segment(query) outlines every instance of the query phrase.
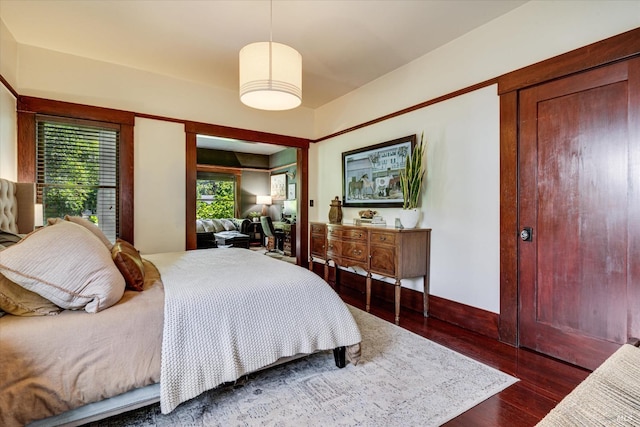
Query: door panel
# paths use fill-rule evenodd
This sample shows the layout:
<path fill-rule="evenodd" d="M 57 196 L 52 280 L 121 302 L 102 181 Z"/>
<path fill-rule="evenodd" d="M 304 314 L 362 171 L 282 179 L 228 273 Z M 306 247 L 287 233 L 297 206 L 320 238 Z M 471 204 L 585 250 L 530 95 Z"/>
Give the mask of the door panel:
<path fill-rule="evenodd" d="M 639 285 L 630 272 L 632 258 L 637 255 L 638 226 L 629 219 L 637 217 L 638 178 L 635 152 L 640 149 L 632 116 L 640 112 L 630 93 L 629 71 L 640 63 L 633 60 L 558 80 L 522 91 L 520 99 L 519 173 L 519 226 L 533 228 L 533 239 L 519 242 L 520 345 L 592 369 L 596 367 L 635 332 L 629 326 L 639 307 L 628 299 L 628 293 L 637 292 Z"/>

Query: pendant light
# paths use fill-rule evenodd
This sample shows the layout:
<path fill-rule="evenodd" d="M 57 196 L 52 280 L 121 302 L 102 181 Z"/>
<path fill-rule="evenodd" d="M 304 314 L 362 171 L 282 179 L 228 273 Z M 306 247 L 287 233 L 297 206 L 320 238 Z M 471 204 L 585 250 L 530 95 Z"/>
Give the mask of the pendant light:
<path fill-rule="evenodd" d="M 272 0 L 270 6 L 271 21 L 270 26 L 270 42 L 258 42 L 247 45 L 240 50 L 239 57 L 239 66 L 240 72 L 239 79 L 240 99 L 247 106 L 258 109 L 275 111 L 292 109 L 297 107 L 301 104 L 302 96 L 302 57 L 296 50 L 286 45 L 272 42 L 273 13 L 272 14 Z"/>

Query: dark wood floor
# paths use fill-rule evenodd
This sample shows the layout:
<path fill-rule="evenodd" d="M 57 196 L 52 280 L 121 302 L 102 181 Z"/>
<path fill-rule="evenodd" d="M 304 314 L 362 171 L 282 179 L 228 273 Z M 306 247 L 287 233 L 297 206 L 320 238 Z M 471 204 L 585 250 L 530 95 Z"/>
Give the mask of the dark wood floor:
<path fill-rule="evenodd" d="M 401 312 L 400 326 L 476 360 L 518 378 L 520 381 L 447 423 L 446 426 L 499 426 L 520 427 L 533 426 L 539 421 L 566 395 L 579 383 L 587 377 L 589 371 L 564 363 L 528 350 L 515 348 L 492 339 L 433 318 L 425 318 L 419 313 L 406 310 Z M 394 314 L 392 305 L 372 300 L 371 313 L 393 323 Z M 360 309 L 364 309 L 364 298 L 358 293 L 343 287 L 340 294 L 344 301 Z"/>

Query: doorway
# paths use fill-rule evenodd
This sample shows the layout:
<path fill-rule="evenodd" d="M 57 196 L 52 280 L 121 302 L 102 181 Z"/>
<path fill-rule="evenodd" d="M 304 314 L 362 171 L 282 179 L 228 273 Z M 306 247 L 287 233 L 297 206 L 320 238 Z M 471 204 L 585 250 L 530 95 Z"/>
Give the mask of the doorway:
<path fill-rule="evenodd" d="M 613 348 L 617 348 L 627 335 L 638 335 L 640 331 L 640 311 L 637 307 L 640 295 L 637 284 L 640 280 L 640 263 L 630 261 L 638 258 L 640 241 L 640 202 L 638 198 L 640 155 L 637 144 L 640 139 L 640 70 L 637 65 L 640 60 L 640 28 L 638 28 L 509 73 L 498 78 L 498 93 L 500 97 L 500 302 L 500 315 L 498 321 L 499 340 L 517 346 L 523 346 L 523 336 L 527 334 L 526 330 L 521 330 L 521 323 L 528 321 L 522 318 L 522 312 L 528 309 L 533 313 L 534 322 L 557 328 L 554 343 L 556 350 L 539 348 L 537 342 L 526 344 L 531 348 L 586 366 L 593 366 Z M 528 114 L 520 111 L 522 95 L 529 89 L 540 88 L 549 84 L 557 84 L 558 96 L 537 95 L 532 98 L 536 108 L 541 107 L 541 111 L 535 113 L 536 117 L 552 114 L 554 110 L 559 114 L 573 115 L 574 124 L 569 126 L 568 132 L 580 117 L 589 117 L 577 112 L 582 103 L 590 104 L 601 100 L 593 100 L 593 90 L 613 91 L 603 96 L 618 100 L 624 96 L 612 94 L 621 87 L 616 82 L 622 82 L 628 95 L 627 136 L 629 145 L 626 159 L 627 165 L 625 172 L 627 179 L 627 205 L 623 214 L 627 216 L 626 236 L 622 236 L 628 246 L 624 261 L 626 265 L 626 297 L 612 303 L 626 308 L 624 331 L 620 330 L 598 334 L 606 336 L 605 350 L 592 347 L 588 341 L 568 343 L 563 343 L 567 338 L 563 332 L 568 326 L 579 331 L 586 326 L 581 322 L 587 322 L 585 336 L 589 337 L 589 320 L 594 310 L 583 316 L 567 312 L 577 308 L 584 309 L 586 300 L 567 305 L 566 299 L 573 296 L 559 297 L 552 292 L 561 290 L 560 282 L 549 281 L 543 276 L 541 289 L 533 288 L 538 294 L 527 296 L 522 282 L 536 283 L 539 274 L 554 274 L 554 264 L 546 267 L 538 266 L 536 257 L 534 266 L 525 266 L 520 258 L 522 248 L 525 256 L 546 257 L 546 263 L 552 262 L 567 268 L 567 257 L 549 257 L 550 231 L 556 231 L 552 222 L 546 222 L 550 211 L 553 215 L 557 204 L 565 202 L 570 197 L 556 196 L 553 202 L 545 200 L 547 193 L 543 193 L 543 202 L 538 206 L 540 199 L 537 184 L 534 190 L 520 188 L 521 174 L 527 163 L 535 165 L 533 172 L 529 171 L 529 178 L 522 177 L 527 182 L 548 179 L 547 168 L 555 169 L 557 174 L 561 170 L 566 174 L 566 165 L 557 166 L 558 162 L 567 162 L 566 157 L 559 157 L 555 163 L 549 156 L 542 164 L 538 162 L 538 148 L 532 151 L 520 146 L 521 128 L 534 125 L 534 138 L 547 138 L 546 134 L 555 132 L 550 120 L 540 129 L 528 119 L 521 120 Z M 580 76 L 594 77 L 589 72 L 603 69 L 608 73 L 625 73 L 626 77 L 613 78 L 612 84 L 618 88 L 612 88 L 606 83 L 570 89 L 571 85 L 579 85 Z M 551 306 L 551 314 L 542 299 L 564 302 L 567 313 Z M 534 216 L 519 218 L 522 202 L 534 207 Z M 524 242 L 520 235 L 525 227 L 531 227 L 531 242 Z M 571 224 L 561 223 L 565 234 L 574 235 L 575 221 Z M 552 145 L 542 146 L 542 155 L 552 155 Z M 607 67 L 626 63 L 626 71 Z M 528 153 L 535 156 L 535 160 L 519 158 Z M 580 246 L 585 245 L 589 238 L 581 235 Z M 573 256 L 573 250 L 564 247 L 563 252 Z M 592 254 L 585 257 L 574 256 L 576 260 L 593 258 Z M 525 309 L 526 300 L 534 301 L 531 307 Z M 597 202 L 598 209 L 604 209 L 604 202 Z M 601 170 L 595 177 L 602 177 L 605 172 Z M 592 248 L 601 247 L 596 242 L 592 242 Z M 580 262 L 576 261 L 573 265 L 581 268 Z M 610 128 L 605 134 L 617 132 Z M 591 117 L 601 119 L 594 112 Z M 543 181 L 547 189 L 554 189 Z M 584 356 L 593 360 L 579 360 Z M 594 124 L 588 124 L 587 128 L 594 128 Z M 545 215 L 538 219 L 539 211 Z M 540 243 L 539 238 L 543 239 L 542 246 L 538 247 Z M 605 229 L 610 237 L 615 236 Z M 541 336 L 550 331 L 541 331 Z M 599 145 L 593 145 L 589 147 L 595 149 Z M 539 91 L 549 90 L 549 86 Z M 570 240 L 563 236 L 560 240 Z M 559 277 L 550 276 L 555 281 Z M 537 175 L 542 172 L 543 179 Z M 573 276 L 581 274 L 574 271 Z M 605 119 L 606 126 L 611 126 Z M 564 140 L 561 135 L 557 140 Z M 636 308 L 631 306 L 636 301 Z M 563 215 L 559 209 L 558 216 Z M 595 126 L 594 132 L 600 128 Z M 615 169 L 613 165 L 606 166 Z M 604 310 L 599 306 L 598 311 Z"/>
<path fill-rule="evenodd" d="M 307 207 L 308 199 L 308 162 L 309 140 L 307 139 L 267 133 L 192 122 L 185 122 L 186 138 L 186 207 L 186 250 L 196 249 L 197 245 L 195 220 L 196 216 L 196 193 L 197 171 L 203 168 L 198 166 L 198 135 L 210 135 L 220 139 L 230 139 L 244 142 L 245 144 L 276 145 L 288 148 L 295 148 L 296 183 L 295 192 L 299 209 L 296 218 L 296 227 L 298 231 L 295 236 L 296 259 L 298 264 L 304 266 L 308 266 L 308 211 Z M 242 208 L 243 204 L 242 190 L 236 192 L 237 197 L 236 204 Z M 255 197 L 250 200 L 244 200 L 254 207 Z"/>
<path fill-rule="evenodd" d="M 589 369 L 595 369 L 632 335 L 640 333 L 628 322 L 638 310 L 638 303 L 627 297 L 640 289 L 640 282 L 630 274 L 631 264 L 639 259 L 640 228 L 632 219 L 640 217 L 640 166 L 635 153 L 640 152 L 640 140 L 631 137 L 630 126 L 635 126 L 634 117 L 640 116 L 640 107 L 631 100 L 629 74 L 640 73 L 640 61 L 634 60 L 607 66 L 522 90 L 519 99 L 519 218 L 521 233 L 518 251 L 520 302 L 520 345 Z"/>

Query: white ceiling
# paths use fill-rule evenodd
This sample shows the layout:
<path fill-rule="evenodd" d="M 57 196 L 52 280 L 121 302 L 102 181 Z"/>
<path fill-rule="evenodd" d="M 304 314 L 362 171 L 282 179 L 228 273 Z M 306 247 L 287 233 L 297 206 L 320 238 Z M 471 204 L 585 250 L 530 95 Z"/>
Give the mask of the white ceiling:
<path fill-rule="evenodd" d="M 238 52 L 245 44 L 269 40 L 270 2 L 265 0 L 159 0 L 0 0 L 0 17 L 18 43 L 90 58 L 234 90 L 238 90 Z M 415 0 L 274 0 L 273 5 L 273 40 L 290 45 L 301 53 L 303 60 L 303 107 L 317 108 L 421 56 L 525 3 L 521 0 L 441 0 L 437 1 Z"/>
<path fill-rule="evenodd" d="M 205 135 L 197 135 L 196 144 L 198 148 L 203 148 L 254 154 L 270 155 L 283 150 L 287 148 L 287 147 L 264 143 L 243 141 L 234 139 L 216 137 Z"/>

